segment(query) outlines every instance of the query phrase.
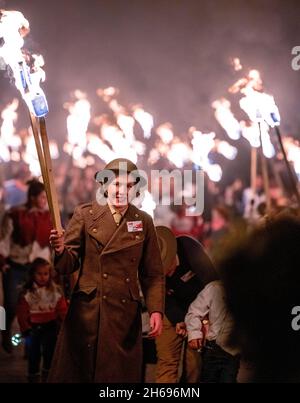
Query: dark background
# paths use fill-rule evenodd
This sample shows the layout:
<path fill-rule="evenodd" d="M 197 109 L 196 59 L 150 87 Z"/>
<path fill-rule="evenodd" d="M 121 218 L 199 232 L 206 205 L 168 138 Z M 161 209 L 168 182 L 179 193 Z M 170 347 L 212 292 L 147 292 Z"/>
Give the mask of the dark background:
<path fill-rule="evenodd" d="M 65 136 L 67 111 L 62 108 L 63 103 L 70 99 L 70 92 L 76 88 L 86 91 L 92 104 L 92 116 L 101 113 L 101 103 L 95 92 L 98 87 L 115 86 L 121 90 L 120 101 L 124 104 L 141 102 L 147 111 L 153 114 L 156 125 L 168 121 L 174 124 L 176 134 L 184 138 L 184 134 L 192 124 L 202 131 L 216 131 L 219 138 L 228 138 L 214 118 L 210 102 L 223 95 L 231 100 L 239 118 L 243 115 L 237 106 L 237 98 L 227 94 L 227 88 L 244 73 L 235 73 L 228 61 L 229 57 L 239 56 L 246 69 L 255 68 L 261 71 L 266 92 L 274 95 L 282 116 L 281 131 L 300 138 L 300 120 L 299 107 L 300 71 L 293 71 L 291 67 L 291 49 L 300 44 L 300 0 L 250 0 L 246 1 L 228 0 L 56 0 L 49 1 L 29 0 L 0 1 L 2 8 L 20 10 L 30 22 L 31 32 L 25 43 L 29 50 L 42 52 L 46 62 L 47 81 L 43 84 L 49 104 L 50 112 L 47 118 L 49 137 L 61 138 Z M 17 93 L 2 73 L 0 77 L 0 108 L 4 106 Z M 22 105 L 18 125 L 28 125 L 26 110 Z"/>

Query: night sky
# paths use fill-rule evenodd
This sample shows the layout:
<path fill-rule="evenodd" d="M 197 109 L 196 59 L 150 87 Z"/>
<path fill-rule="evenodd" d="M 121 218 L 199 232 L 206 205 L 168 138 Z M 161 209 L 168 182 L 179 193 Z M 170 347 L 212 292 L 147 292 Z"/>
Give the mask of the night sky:
<path fill-rule="evenodd" d="M 241 75 L 233 71 L 227 59 L 232 56 L 239 56 L 246 69 L 255 68 L 261 71 L 265 86 L 265 91 L 274 95 L 282 116 L 282 131 L 291 133 L 300 139 L 300 118 L 299 107 L 300 71 L 293 71 L 291 67 L 291 49 L 300 44 L 300 0 L 251 0 L 247 1 L 229 0 L 65 0 L 40 1 L 36 0 L 0 1 L 2 8 L 20 10 L 29 21 L 31 26 L 30 36 L 26 38 L 26 48 L 43 53 L 46 63 L 47 80 L 43 87 L 47 95 L 50 111 L 47 119 L 49 137 L 64 137 L 66 132 L 65 120 L 67 113 L 62 107 L 63 103 L 70 99 L 70 92 L 77 88 L 87 92 L 93 107 L 92 115 L 102 113 L 101 102 L 95 92 L 98 87 L 115 86 L 121 90 L 120 101 L 124 104 L 141 102 L 147 111 L 154 115 L 156 125 L 168 121 L 174 124 L 176 134 L 183 136 L 192 124 L 202 131 L 216 131 L 219 138 L 227 138 L 226 134 L 214 119 L 211 102 L 221 96 L 227 96 L 232 101 L 239 118 L 244 117 L 237 107 L 237 97 L 227 94 L 227 88 Z M 0 73 L 0 109 L 13 98 L 16 91 Z M 26 110 L 22 106 L 19 124 L 27 124 Z"/>

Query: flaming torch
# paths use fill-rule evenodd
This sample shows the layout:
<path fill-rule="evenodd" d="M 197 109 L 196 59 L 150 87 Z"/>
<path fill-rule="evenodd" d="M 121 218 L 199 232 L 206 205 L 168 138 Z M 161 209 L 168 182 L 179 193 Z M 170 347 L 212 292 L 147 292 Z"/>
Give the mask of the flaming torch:
<path fill-rule="evenodd" d="M 40 86 L 40 82 L 45 80 L 45 74 L 42 68 L 44 61 L 41 55 L 31 55 L 23 49 L 24 41 L 24 37 L 30 32 L 29 23 L 20 11 L 14 11 L 0 10 L 0 65 L 2 69 L 6 69 L 15 85 L 20 92 L 29 110 L 30 120 L 31 124 L 46 192 L 50 211 L 54 227 L 60 232 L 62 232 L 57 195 L 55 190 L 49 146 L 45 118 L 48 112 L 48 106 L 45 94 Z"/>
<path fill-rule="evenodd" d="M 240 101 L 240 106 L 248 115 L 251 121 L 258 124 L 261 145 L 263 150 L 266 149 L 269 136 L 263 133 L 263 129 L 265 126 L 265 132 L 268 131 L 269 127 L 274 128 L 276 133 L 282 154 L 285 162 L 291 185 L 299 206 L 300 206 L 300 196 L 295 177 L 291 169 L 282 140 L 281 134 L 279 130 L 280 120 L 280 116 L 278 108 L 275 102 L 274 97 L 263 92 L 263 83 L 259 71 L 255 70 L 250 70 L 247 77 L 238 81 L 228 91 L 234 93 L 239 90 L 244 96 Z M 267 202 L 270 206 L 270 201 L 266 162 L 262 153 L 262 167 L 266 190 Z"/>

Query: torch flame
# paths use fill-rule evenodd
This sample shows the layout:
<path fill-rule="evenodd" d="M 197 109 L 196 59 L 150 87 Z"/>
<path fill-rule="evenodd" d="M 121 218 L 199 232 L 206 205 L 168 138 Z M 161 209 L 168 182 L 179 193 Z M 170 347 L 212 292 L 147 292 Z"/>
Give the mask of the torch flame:
<path fill-rule="evenodd" d="M 152 131 L 154 125 L 154 121 L 153 116 L 149 113 L 145 111 L 141 105 L 135 105 L 133 108 L 133 115 L 135 119 L 140 125 L 142 127 L 144 134 L 144 138 L 148 139 L 149 138 L 151 137 L 151 129 Z"/>
<path fill-rule="evenodd" d="M 215 118 L 227 133 L 230 138 L 234 140 L 238 140 L 240 138 L 240 134 L 241 130 L 239 122 L 235 118 L 231 110 L 231 103 L 225 98 L 220 98 L 212 103 L 212 106 L 215 110 Z"/>
<path fill-rule="evenodd" d="M 45 74 L 41 68 L 44 63 L 43 59 L 35 55 L 31 57 L 28 53 L 23 50 L 24 38 L 29 33 L 29 22 L 20 11 L 14 11 L 0 10 L 0 37 L 3 43 L 0 49 L 0 63 L 3 67 L 8 69 L 14 79 L 15 85 L 20 92 L 31 113 L 38 117 L 44 117 L 48 112 L 48 104 L 44 93 L 40 86 L 40 81 L 45 79 Z M 33 65 L 29 64 L 33 58 Z"/>
<path fill-rule="evenodd" d="M 0 117 L 4 120 L 1 126 L 1 139 L 6 146 L 10 147 L 16 151 L 21 145 L 21 137 L 15 134 L 15 123 L 18 117 L 17 110 L 19 105 L 19 101 L 15 98 L 12 102 L 8 104 L 2 112 Z"/>
<path fill-rule="evenodd" d="M 80 158 L 86 149 L 87 141 L 86 135 L 91 115 L 90 111 L 91 107 L 90 103 L 87 99 L 87 95 L 79 90 L 75 90 L 73 94 L 76 100 L 75 102 L 68 102 L 63 105 L 69 112 L 67 119 L 68 143 L 73 146 L 69 149 L 72 149 L 73 157 L 76 161 Z"/>

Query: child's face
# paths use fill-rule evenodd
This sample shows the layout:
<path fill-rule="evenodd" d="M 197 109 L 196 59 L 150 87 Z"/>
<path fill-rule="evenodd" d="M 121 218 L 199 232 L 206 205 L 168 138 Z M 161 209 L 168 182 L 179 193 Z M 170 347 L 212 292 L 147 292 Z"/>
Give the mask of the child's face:
<path fill-rule="evenodd" d="M 36 269 L 34 276 L 34 280 L 37 284 L 37 285 L 42 287 L 47 285 L 50 279 L 50 268 L 47 266 L 42 266 Z"/>

